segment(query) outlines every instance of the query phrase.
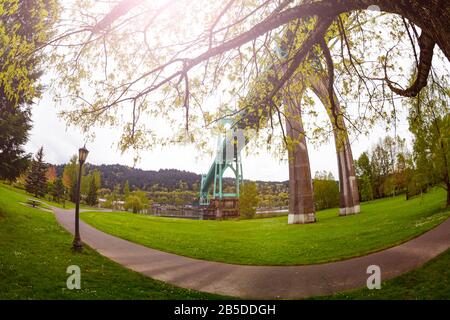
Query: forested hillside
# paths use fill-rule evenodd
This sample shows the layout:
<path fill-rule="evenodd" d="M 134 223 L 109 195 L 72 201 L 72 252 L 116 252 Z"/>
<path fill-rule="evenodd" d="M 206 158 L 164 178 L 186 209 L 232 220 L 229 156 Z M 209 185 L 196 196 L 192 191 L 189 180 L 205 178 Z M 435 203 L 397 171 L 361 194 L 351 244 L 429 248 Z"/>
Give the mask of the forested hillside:
<path fill-rule="evenodd" d="M 152 186 L 159 189 L 167 189 L 168 192 L 176 189 L 180 189 L 180 181 L 184 182 L 184 188 L 190 190 L 198 188 L 196 184 L 200 184 L 200 175 L 190 172 L 173 169 L 161 169 L 158 171 L 139 169 L 117 164 L 113 165 L 97 165 L 87 164 L 85 168 L 86 172 L 97 170 L 101 172 L 102 180 L 102 187 L 107 188 L 112 190 L 117 185 L 123 186 L 127 180 L 132 190 L 139 189 L 150 191 Z M 64 165 L 57 165 L 56 168 L 58 177 L 62 175 L 64 169 Z"/>

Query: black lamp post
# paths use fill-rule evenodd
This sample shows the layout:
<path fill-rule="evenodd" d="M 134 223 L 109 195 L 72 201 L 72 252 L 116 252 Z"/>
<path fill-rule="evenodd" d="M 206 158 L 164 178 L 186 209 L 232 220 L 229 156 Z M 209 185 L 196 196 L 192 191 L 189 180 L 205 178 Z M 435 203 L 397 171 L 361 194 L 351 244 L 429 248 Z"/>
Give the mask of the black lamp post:
<path fill-rule="evenodd" d="M 73 243 L 73 250 L 77 252 L 81 252 L 83 247 L 82 244 L 80 236 L 79 227 L 79 215 L 80 195 L 81 183 L 82 171 L 82 167 L 86 160 L 87 156 L 89 152 L 85 147 L 83 147 L 79 149 L 79 168 L 77 184 L 76 200 L 75 217 L 75 237 Z"/>

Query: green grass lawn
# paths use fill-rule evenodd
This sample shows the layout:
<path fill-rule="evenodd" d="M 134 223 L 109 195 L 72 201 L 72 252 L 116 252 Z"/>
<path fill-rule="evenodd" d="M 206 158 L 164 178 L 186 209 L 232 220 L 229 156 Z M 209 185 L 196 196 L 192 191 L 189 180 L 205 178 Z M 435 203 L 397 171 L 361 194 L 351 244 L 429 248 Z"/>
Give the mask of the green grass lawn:
<path fill-rule="evenodd" d="M 221 298 L 217 296 L 179 288 L 154 280 L 122 267 L 86 246 L 83 254 L 72 253 L 71 248 L 72 236 L 58 225 L 52 213 L 23 206 L 19 202 L 25 202 L 28 197 L 24 194 L 7 187 L 0 185 L 0 299 L 202 299 Z M 81 269 L 81 290 L 67 290 L 66 285 L 67 276 L 66 270 L 69 265 L 78 265 Z"/>
<path fill-rule="evenodd" d="M 362 214 L 345 217 L 338 217 L 338 210 L 334 209 L 322 211 L 317 213 L 318 223 L 306 225 L 287 225 L 287 217 L 233 221 L 204 221 L 157 217 L 118 212 L 99 213 L 91 212 L 82 213 L 82 219 L 97 228 L 106 232 L 145 246 L 195 258 L 241 264 L 264 265 L 289 265 L 318 263 L 344 259 L 365 254 L 395 245 L 415 237 L 436 226 L 450 216 L 450 210 L 442 210 L 445 203 L 445 192 L 439 188 L 423 196 L 408 201 L 402 196 L 362 204 Z"/>
<path fill-rule="evenodd" d="M 123 268 L 86 247 L 83 254 L 73 254 L 70 249 L 72 237 L 57 224 L 52 214 L 20 205 L 28 196 L 0 185 L 0 299 L 219 299 L 223 297 L 178 288 L 158 281 L 152 280 L 132 271 Z M 381 290 L 360 289 L 324 297 L 315 297 L 315 299 L 450 299 L 450 249 L 422 267 L 391 280 L 382 283 Z M 68 275 L 65 273 L 66 267 L 73 264 L 80 265 L 82 272 L 81 284 L 83 290 L 73 291 L 66 289 L 65 283 Z M 432 198 L 439 197 L 436 193 Z"/>

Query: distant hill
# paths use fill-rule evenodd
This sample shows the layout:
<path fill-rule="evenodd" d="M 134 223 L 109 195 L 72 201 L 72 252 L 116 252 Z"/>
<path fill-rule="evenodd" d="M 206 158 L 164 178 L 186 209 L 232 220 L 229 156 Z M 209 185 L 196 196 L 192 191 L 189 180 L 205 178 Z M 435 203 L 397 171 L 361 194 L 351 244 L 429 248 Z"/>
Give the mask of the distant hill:
<path fill-rule="evenodd" d="M 161 169 L 157 171 L 151 170 L 144 170 L 118 164 L 110 165 L 93 165 L 88 163 L 84 166 L 87 173 L 96 169 L 100 171 L 102 176 L 102 187 L 112 189 L 119 183 L 122 187 L 128 179 L 131 190 L 138 189 L 150 191 L 152 186 L 158 185 L 158 190 L 167 189 L 167 191 L 171 191 L 180 187 L 180 181 L 186 182 L 187 189 L 197 191 L 201 180 L 201 175 L 188 171 L 173 169 Z M 269 185 L 282 185 L 287 188 L 287 181 L 281 182 L 265 182 L 257 181 L 258 183 Z M 56 165 L 57 176 L 61 176 L 65 165 Z M 234 184 L 234 180 L 230 178 L 224 178 L 224 187 Z"/>
<path fill-rule="evenodd" d="M 87 173 L 96 169 L 101 172 L 102 178 L 102 187 L 112 189 L 119 183 L 122 187 L 128 179 L 128 181 L 131 189 L 136 189 L 149 190 L 152 186 L 156 185 L 160 188 L 165 188 L 169 191 L 173 190 L 179 187 L 180 181 L 184 181 L 187 185 L 188 189 L 191 189 L 195 183 L 200 183 L 201 176 L 192 172 L 178 170 L 176 169 L 161 169 L 158 171 L 139 169 L 117 164 L 113 165 L 93 165 L 88 163 L 85 167 Z M 58 176 L 62 175 L 64 164 L 56 166 Z"/>

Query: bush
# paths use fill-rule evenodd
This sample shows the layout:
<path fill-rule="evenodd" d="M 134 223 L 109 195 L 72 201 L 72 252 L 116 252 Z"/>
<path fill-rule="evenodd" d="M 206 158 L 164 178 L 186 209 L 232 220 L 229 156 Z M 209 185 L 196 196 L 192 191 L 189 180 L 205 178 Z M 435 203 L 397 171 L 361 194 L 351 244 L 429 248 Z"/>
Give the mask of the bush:
<path fill-rule="evenodd" d="M 313 182 L 314 193 L 315 209 L 319 210 L 336 207 L 339 205 L 339 189 L 338 182 L 331 180 L 324 180 L 314 179 Z"/>
<path fill-rule="evenodd" d="M 256 213 L 256 209 L 258 205 L 259 201 L 258 192 L 256 183 L 252 182 L 249 182 L 242 185 L 241 189 L 239 207 L 240 217 L 249 219 L 254 217 Z"/>
<path fill-rule="evenodd" d="M 127 198 L 124 206 L 127 211 L 131 209 L 133 213 L 139 213 L 144 207 L 142 203 L 140 198 L 137 196 L 132 195 Z"/>

